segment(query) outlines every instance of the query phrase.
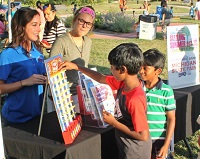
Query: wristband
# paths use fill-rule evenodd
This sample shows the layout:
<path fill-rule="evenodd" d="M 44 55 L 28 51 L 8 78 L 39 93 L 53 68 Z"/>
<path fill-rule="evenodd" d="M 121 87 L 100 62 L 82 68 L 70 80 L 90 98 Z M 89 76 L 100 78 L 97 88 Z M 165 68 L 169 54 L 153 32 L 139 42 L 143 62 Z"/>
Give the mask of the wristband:
<path fill-rule="evenodd" d="M 22 81 L 20 79 L 20 83 L 23 88 L 23 86 Z"/>

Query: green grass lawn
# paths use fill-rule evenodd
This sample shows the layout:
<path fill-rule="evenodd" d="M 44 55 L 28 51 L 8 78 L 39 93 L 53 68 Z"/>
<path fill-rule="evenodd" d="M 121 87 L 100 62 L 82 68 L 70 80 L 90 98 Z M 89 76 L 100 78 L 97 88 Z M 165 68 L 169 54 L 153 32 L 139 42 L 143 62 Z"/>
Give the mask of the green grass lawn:
<path fill-rule="evenodd" d="M 103 39 L 105 40 L 99 39 L 92 39 L 93 42 L 91 56 L 90 61 L 90 65 L 95 66 L 97 67 L 98 71 L 102 72 L 103 73 L 107 73 L 111 72 L 109 70 L 110 66 L 107 60 L 108 53 L 116 46 L 122 43 L 132 42 L 138 44 L 142 50 L 142 51 L 146 51 L 147 50 L 150 48 L 156 48 L 163 52 L 164 53 L 166 53 L 166 41 L 163 41 L 160 37 L 160 40 L 159 37 L 157 39 L 151 41 L 147 40 L 135 39 L 137 38 L 131 39 L 122 40 L 110 39 Z M 167 75 L 166 71 L 164 71 L 163 76 L 164 79 L 167 79 Z M 159 34 L 157 35 L 159 36 Z"/>

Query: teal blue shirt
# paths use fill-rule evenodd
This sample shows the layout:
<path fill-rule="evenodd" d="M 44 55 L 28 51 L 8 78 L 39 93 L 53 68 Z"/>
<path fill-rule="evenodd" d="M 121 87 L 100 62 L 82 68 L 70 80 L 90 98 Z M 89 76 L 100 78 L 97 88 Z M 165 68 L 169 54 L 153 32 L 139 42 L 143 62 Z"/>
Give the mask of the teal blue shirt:
<path fill-rule="evenodd" d="M 11 19 L 12 19 L 16 11 L 17 10 L 13 10 L 12 12 L 11 10 Z M 6 20 L 8 20 L 8 10 L 6 13 Z"/>
<path fill-rule="evenodd" d="M 4 50 L 0 53 L 0 80 L 2 80 L 6 83 L 12 83 L 20 81 L 26 79 L 30 77 L 34 74 L 45 74 L 44 56 L 35 48 L 32 43 L 32 48 L 30 52 L 30 57 L 28 57 L 25 50 L 20 46 L 16 48 L 8 48 Z M 2 109 L 2 113 L 5 119 L 11 122 L 15 123 L 19 123 L 27 121 L 39 115 L 40 116 L 43 97 L 43 85 L 33 85 L 31 86 L 27 86 L 10 93 L 8 93 L 5 99 L 5 102 Z"/>

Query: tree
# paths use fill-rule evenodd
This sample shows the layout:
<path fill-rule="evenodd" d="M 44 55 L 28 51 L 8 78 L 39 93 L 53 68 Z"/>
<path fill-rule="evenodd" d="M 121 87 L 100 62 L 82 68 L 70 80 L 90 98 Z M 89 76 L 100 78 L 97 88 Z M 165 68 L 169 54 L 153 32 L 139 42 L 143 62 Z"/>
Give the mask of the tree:
<path fill-rule="evenodd" d="M 36 6 L 36 2 L 39 0 L 24 0 L 24 3 L 30 6 L 31 7 L 35 8 Z"/>

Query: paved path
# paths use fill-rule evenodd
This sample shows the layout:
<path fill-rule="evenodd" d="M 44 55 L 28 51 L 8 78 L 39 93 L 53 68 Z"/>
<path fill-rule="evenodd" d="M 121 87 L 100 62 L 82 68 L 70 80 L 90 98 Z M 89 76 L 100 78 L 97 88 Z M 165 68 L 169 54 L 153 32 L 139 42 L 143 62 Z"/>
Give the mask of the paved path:
<path fill-rule="evenodd" d="M 114 34 L 109 33 L 95 32 L 94 33 L 91 37 L 91 38 L 100 39 L 125 39 L 136 38 L 136 33 L 131 32 L 133 33 L 112 33 Z"/>
<path fill-rule="evenodd" d="M 90 36 L 92 37 L 90 38 L 101 39 L 127 39 L 136 38 L 136 34 L 135 32 L 129 33 L 111 33 L 104 31 L 94 31 L 94 34 Z M 170 26 L 183 25 L 185 24 L 183 23 L 171 23 Z M 161 26 L 157 26 L 157 32 L 161 32 L 162 31 Z"/>

